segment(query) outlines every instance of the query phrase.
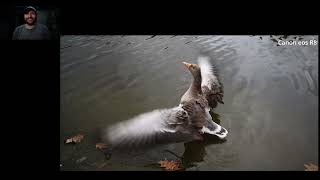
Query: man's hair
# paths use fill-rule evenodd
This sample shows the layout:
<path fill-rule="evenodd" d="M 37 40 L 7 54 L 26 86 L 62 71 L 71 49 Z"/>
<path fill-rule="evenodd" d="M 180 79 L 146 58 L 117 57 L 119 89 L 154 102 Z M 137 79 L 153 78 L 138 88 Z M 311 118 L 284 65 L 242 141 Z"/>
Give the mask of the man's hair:
<path fill-rule="evenodd" d="M 30 6 L 26 7 L 24 10 L 24 14 L 26 14 L 30 11 L 34 11 L 37 16 L 37 11 L 34 7 Z"/>

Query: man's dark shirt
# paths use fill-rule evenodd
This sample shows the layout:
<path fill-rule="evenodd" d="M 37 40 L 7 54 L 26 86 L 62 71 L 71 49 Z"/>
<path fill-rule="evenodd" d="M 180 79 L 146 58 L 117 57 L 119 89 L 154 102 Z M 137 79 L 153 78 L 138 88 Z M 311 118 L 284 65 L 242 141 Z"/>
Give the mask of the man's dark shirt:
<path fill-rule="evenodd" d="M 25 25 L 25 24 L 18 26 L 15 30 L 13 34 L 13 40 L 49 40 L 50 38 L 50 34 L 48 29 L 45 25 L 39 24 L 35 24 L 35 27 L 32 29 L 27 29 Z"/>

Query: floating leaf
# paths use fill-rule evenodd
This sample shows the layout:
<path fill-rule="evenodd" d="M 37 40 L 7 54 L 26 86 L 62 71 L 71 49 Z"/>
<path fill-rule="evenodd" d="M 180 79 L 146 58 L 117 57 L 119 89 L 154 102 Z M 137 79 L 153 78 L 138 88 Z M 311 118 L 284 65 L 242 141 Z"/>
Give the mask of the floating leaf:
<path fill-rule="evenodd" d="M 104 149 L 108 146 L 104 143 L 97 143 L 96 146 L 96 148 L 102 150 L 100 149 Z"/>
<path fill-rule="evenodd" d="M 77 135 L 72 137 L 65 140 L 65 144 L 73 143 L 77 143 L 81 142 L 84 137 L 84 135 L 80 134 Z"/>
<path fill-rule="evenodd" d="M 305 171 L 318 171 L 318 166 L 312 163 L 309 163 L 309 166 L 308 164 L 304 164 L 305 168 Z"/>
<path fill-rule="evenodd" d="M 157 162 L 161 165 L 159 166 L 166 169 L 165 170 L 171 171 L 175 171 L 180 170 L 182 169 L 181 164 L 181 162 L 179 161 L 173 161 L 164 160 Z"/>

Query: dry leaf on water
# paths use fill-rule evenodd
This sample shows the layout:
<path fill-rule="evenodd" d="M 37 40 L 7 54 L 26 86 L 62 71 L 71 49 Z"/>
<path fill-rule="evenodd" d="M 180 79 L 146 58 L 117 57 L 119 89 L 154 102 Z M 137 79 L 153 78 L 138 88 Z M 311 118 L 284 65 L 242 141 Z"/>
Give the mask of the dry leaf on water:
<path fill-rule="evenodd" d="M 100 149 L 104 149 L 108 146 L 104 143 L 97 143 L 96 146 L 96 148 L 102 150 Z"/>
<path fill-rule="evenodd" d="M 157 162 L 161 165 L 159 166 L 162 167 L 166 169 L 166 170 L 173 171 L 181 170 L 182 169 L 181 164 L 179 161 L 172 161 L 165 160 Z"/>
<path fill-rule="evenodd" d="M 304 164 L 305 168 L 305 171 L 318 171 L 318 166 L 312 163 L 309 163 L 309 166 L 308 164 Z"/>
<path fill-rule="evenodd" d="M 72 137 L 65 140 L 65 144 L 73 143 L 77 143 L 81 142 L 84 137 L 84 135 L 80 134 L 77 135 Z"/>

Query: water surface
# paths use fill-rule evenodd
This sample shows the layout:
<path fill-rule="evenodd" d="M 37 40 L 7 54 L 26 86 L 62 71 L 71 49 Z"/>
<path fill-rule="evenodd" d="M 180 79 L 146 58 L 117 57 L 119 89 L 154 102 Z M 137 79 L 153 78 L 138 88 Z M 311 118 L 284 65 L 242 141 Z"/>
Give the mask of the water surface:
<path fill-rule="evenodd" d="M 186 170 L 304 170 L 303 164 L 312 162 L 318 165 L 318 46 L 279 46 L 267 36 L 219 36 L 61 36 L 61 43 L 60 80 L 61 84 L 60 95 L 60 156 L 61 170 L 162 170 L 155 165 L 159 160 L 176 158 L 169 150 L 179 156 L 183 156 L 184 160 L 194 165 Z M 220 143 L 214 142 L 195 142 L 187 144 L 174 144 L 163 147 L 155 148 L 146 152 L 127 154 L 115 153 L 109 159 L 100 151 L 95 148 L 95 144 L 99 141 L 99 129 L 113 123 L 125 120 L 142 113 L 156 109 L 176 106 L 191 82 L 191 74 L 182 66 L 181 61 L 196 62 L 196 58 L 201 53 L 209 55 L 219 68 L 220 76 L 224 86 L 224 105 L 219 105 L 216 111 L 221 117 L 221 125 L 228 129 L 229 135 L 226 142 Z M 84 141 L 76 145 L 64 145 L 64 139 L 79 133 L 85 134 Z M 318 39 L 318 36 L 302 36 L 303 40 Z"/>

